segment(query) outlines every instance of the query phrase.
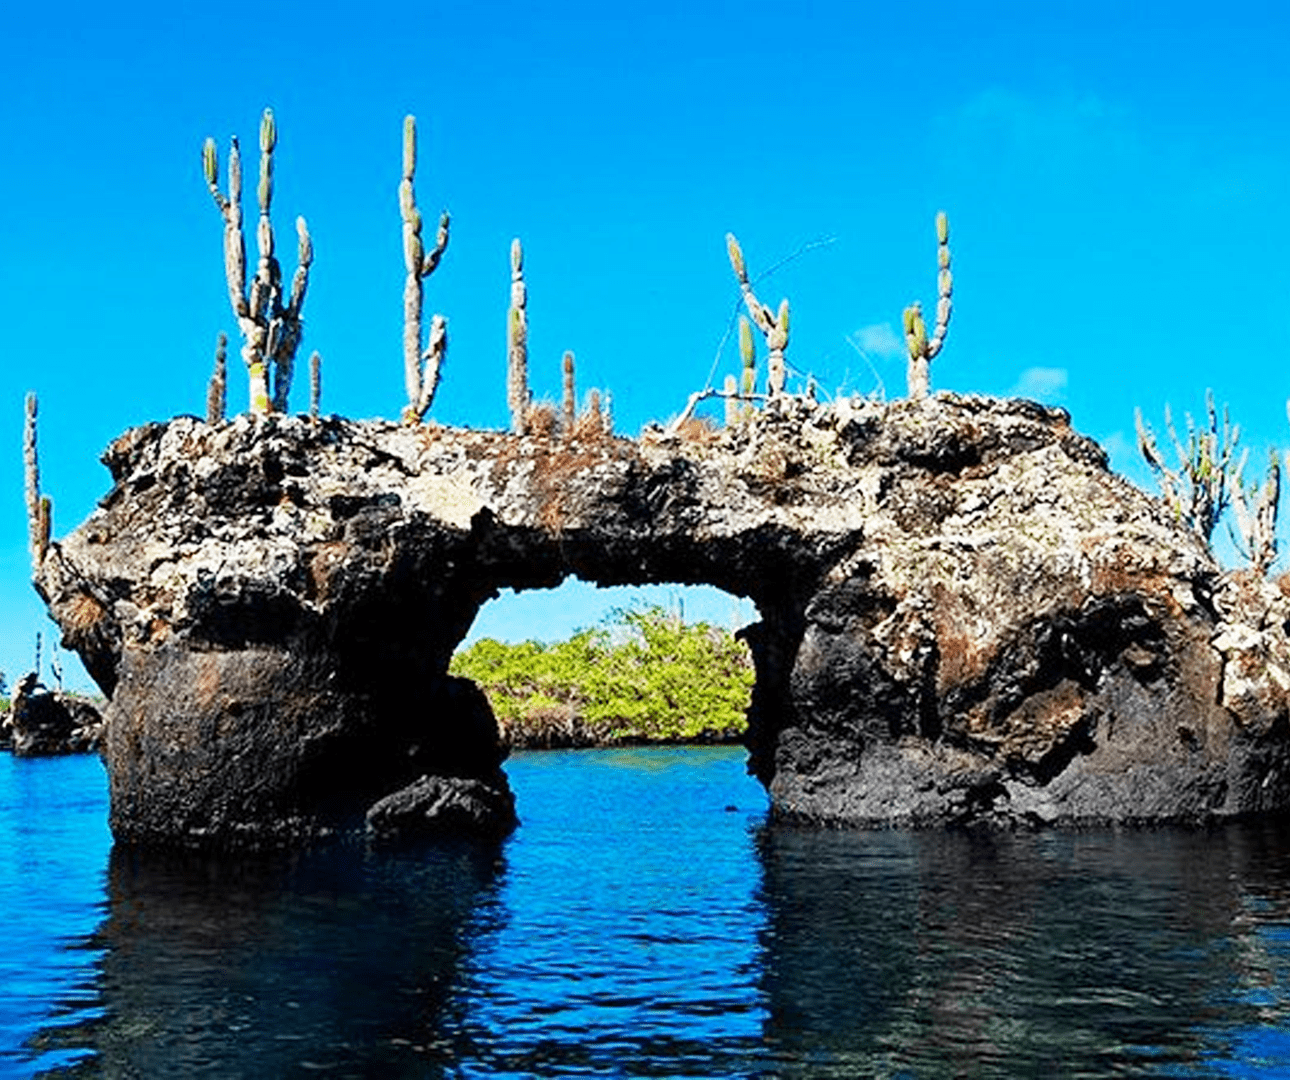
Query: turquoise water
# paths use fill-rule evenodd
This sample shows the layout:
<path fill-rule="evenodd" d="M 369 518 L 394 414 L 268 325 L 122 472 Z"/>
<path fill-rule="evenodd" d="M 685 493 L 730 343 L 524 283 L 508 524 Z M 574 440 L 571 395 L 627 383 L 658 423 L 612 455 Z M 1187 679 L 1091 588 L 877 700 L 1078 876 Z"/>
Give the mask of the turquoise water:
<path fill-rule="evenodd" d="M 1290 847 L 1278 826 L 1014 834 L 817 831 L 768 825 L 765 798 L 733 748 L 525 753 L 507 763 L 524 824 L 500 849 L 447 845 L 394 854 L 354 848 L 268 859 L 146 857 L 113 850 L 104 826 L 105 780 L 96 759 L 0 762 L 0 1074 L 19 1076 L 625 1076 L 764 1077 L 1120 1075 L 1268 1077 L 1290 1075 Z"/>

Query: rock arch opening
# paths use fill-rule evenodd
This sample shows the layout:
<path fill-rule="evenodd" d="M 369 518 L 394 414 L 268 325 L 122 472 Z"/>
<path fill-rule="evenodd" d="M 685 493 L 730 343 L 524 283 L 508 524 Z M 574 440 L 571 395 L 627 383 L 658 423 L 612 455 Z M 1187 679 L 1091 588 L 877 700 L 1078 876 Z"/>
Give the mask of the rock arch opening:
<path fill-rule="evenodd" d="M 571 748 L 619 744 L 744 741 L 754 676 L 751 652 L 738 633 L 759 619 L 753 602 L 712 587 L 659 585 L 598 587 L 571 577 L 551 590 L 505 591 L 484 605 L 449 666 L 451 675 L 470 679 L 486 693 L 504 745 L 513 750 Z"/>

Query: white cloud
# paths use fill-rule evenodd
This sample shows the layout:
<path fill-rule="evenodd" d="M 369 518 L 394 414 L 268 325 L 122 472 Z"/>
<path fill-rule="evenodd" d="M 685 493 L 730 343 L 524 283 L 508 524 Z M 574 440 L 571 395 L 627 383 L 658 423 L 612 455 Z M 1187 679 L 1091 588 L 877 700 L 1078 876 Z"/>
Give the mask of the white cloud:
<path fill-rule="evenodd" d="M 1068 382 L 1068 372 L 1066 368 L 1032 367 L 1023 371 L 1014 386 L 1007 391 L 1008 396 L 1024 397 L 1048 404 L 1056 404 L 1063 400 Z"/>
<path fill-rule="evenodd" d="M 901 359 L 905 354 L 905 344 L 903 339 L 889 322 L 883 322 L 862 327 L 851 335 L 851 340 L 856 347 L 873 359 L 883 360 Z"/>

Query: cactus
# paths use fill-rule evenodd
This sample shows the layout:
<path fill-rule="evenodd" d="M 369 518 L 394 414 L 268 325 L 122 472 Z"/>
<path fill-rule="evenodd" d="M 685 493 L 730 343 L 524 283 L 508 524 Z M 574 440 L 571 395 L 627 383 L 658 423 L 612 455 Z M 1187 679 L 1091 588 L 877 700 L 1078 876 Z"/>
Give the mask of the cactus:
<path fill-rule="evenodd" d="M 1156 477 L 1166 503 L 1177 519 L 1185 523 L 1207 544 L 1232 495 L 1235 476 L 1239 480 L 1240 465 L 1233 471 L 1232 460 L 1240 433 L 1239 426 L 1232 426 L 1225 406 L 1220 430 L 1212 392 L 1206 390 L 1208 425 L 1206 429 L 1197 429 L 1189 414 L 1185 416 L 1188 440 L 1184 446 L 1174 427 L 1168 405 L 1165 410 L 1165 424 L 1179 462 L 1176 470 L 1168 467 L 1149 426 L 1144 423 L 1140 409 L 1134 411 L 1139 450 Z"/>
<path fill-rule="evenodd" d="M 1265 484 L 1252 484 L 1249 494 L 1254 501 L 1254 510 L 1250 509 L 1243 480 L 1243 473 L 1247 455 L 1243 455 L 1231 483 L 1232 501 L 1237 520 L 1237 531 L 1229 531 L 1234 544 L 1250 562 L 1253 569 L 1262 576 L 1266 576 L 1277 557 L 1276 529 L 1279 503 L 1280 466 L 1276 452 L 1272 450 Z"/>
<path fill-rule="evenodd" d="M 322 387 L 321 374 L 321 354 L 316 350 L 311 353 L 310 360 L 310 401 L 309 414 L 312 420 L 317 420 L 320 414 L 321 394 Z"/>
<path fill-rule="evenodd" d="M 741 410 L 741 415 L 746 419 L 754 416 L 755 408 L 751 400 L 756 391 L 757 375 L 755 349 L 751 326 L 746 318 L 740 316 L 740 348 L 742 367 L 740 382 L 740 392 L 747 400 Z"/>
<path fill-rule="evenodd" d="M 227 335 L 222 331 L 218 334 L 214 369 L 208 384 L 206 421 L 211 427 L 224 421 L 226 413 L 227 378 L 226 354 L 227 346 Z"/>
<path fill-rule="evenodd" d="M 909 397 L 914 400 L 925 399 L 930 390 L 930 363 L 941 351 L 946 337 L 952 310 L 952 274 L 950 263 L 948 219 L 944 212 L 938 212 L 935 219 L 938 244 L 938 297 L 935 326 L 931 338 L 928 338 L 920 302 L 916 301 L 904 310 L 903 317 L 904 330 L 909 356 L 907 380 Z"/>
<path fill-rule="evenodd" d="M 449 240 L 450 216 L 446 210 L 441 213 L 434 247 L 426 253 L 421 235 L 422 218 L 415 201 L 414 182 L 416 163 L 416 118 L 410 114 L 404 119 L 402 174 L 399 189 L 399 201 L 402 220 L 406 276 L 404 295 L 404 332 L 403 341 L 406 388 L 408 403 L 404 410 L 404 422 L 420 423 L 428 411 L 436 393 L 446 349 L 446 319 L 438 314 L 432 317 L 428 343 L 422 347 L 423 279 L 431 275 L 439 264 Z"/>
<path fill-rule="evenodd" d="M 41 518 L 42 498 L 40 492 L 40 483 L 37 438 L 38 399 L 34 392 L 29 392 L 25 399 L 24 441 L 23 446 L 25 494 L 29 533 L 29 547 L 35 564 L 40 565 L 47 545 L 48 535 Z"/>
<path fill-rule="evenodd" d="M 783 392 L 786 370 L 784 354 L 788 343 L 789 325 L 789 303 L 786 298 L 782 300 L 776 313 L 757 299 L 750 281 L 741 247 L 732 233 L 726 235 L 727 249 L 731 264 L 739 283 L 744 302 L 753 322 L 766 338 L 768 349 L 768 397 L 774 398 Z M 745 338 L 744 323 L 741 322 L 740 340 L 742 352 Z M 752 337 L 749 330 L 748 341 Z"/>
<path fill-rule="evenodd" d="M 52 499 L 47 495 L 42 495 L 39 502 L 37 534 L 36 560 L 38 564 L 43 561 L 51 540 L 52 528 Z"/>
<path fill-rule="evenodd" d="M 725 377 L 722 393 L 725 399 L 725 424 L 728 428 L 736 426 L 741 418 L 742 411 L 738 396 L 738 381 L 734 375 L 729 374 Z"/>
<path fill-rule="evenodd" d="M 242 185 L 240 149 L 236 137 L 232 138 L 228 163 L 228 194 L 221 191 L 218 184 L 218 155 L 214 140 L 208 137 L 203 148 L 203 168 L 208 187 L 225 223 L 224 238 L 225 269 L 230 301 L 243 338 L 242 356 L 249 373 L 251 411 L 256 414 L 286 411 L 294 361 L 302 331 L 301 314 L 313 257 L 312 244 L 304 217 L 297 217 L 298 265 L 284 302 L 280 265 L 274 255 L 274 237 L 270 216 L 273 188 L 273 154 L 278 136 L 272 110 L 264 109 L 260 130 L 260 168 L 257 197 L 260 212 L 256 231 L 258 258 L 256 274 L 247 287 L 241 203 Z M 268 382 L 270 368 L 274 376 L 273 396 L 270 401 Z"/>
<path fill-rule="evenodd" d="M 576 403 L 574 355 L 572 351 L 566 351 L 563 356 L 563 387 L 562 410 L 562 425 L 566 433 L 572 432 L 576 419 Z"/>
<path fill-rule="evenodd" d="M 446 357 L 447 343 L 447 319 L 439 313 L 432 317 L 427 345 L 424 354 L 424 372 L 420 375 L 419 397 L 404 408 L 403 418 L 405 423 L 420 423 L 429 409 L 436 391 Z"/>
<path fill-rule="evenodd" d="M 523 252 L 520 240 L 516 237 L 512 242 L 510 252 L 511 276 L 511 288 L 507 327 L 507 350 L 508 364 L 507 397 L 514 433 L 523 434 L 525 430 L 525 418 L 530 402 L 527 371 L 527 349 L 526 288 L 523 276 Z"/>

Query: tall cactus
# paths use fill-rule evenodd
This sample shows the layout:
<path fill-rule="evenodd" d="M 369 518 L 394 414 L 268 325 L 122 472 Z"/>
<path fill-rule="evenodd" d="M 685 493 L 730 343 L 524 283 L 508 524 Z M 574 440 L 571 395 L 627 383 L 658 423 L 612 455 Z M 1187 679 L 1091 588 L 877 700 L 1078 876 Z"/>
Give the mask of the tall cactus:
<path fill-rule="evenodd" d="M 406 274 L 404 296 L 404 330 L 403 343 L 406 387 L 408 402 L 403 413 L 405 422 L 419 423 L 431 406 L 438 386 L 446 349 L 446 319 L 438 314 L 432 318 L 429 340 L 423 349 L 422 342 L 423 279 L 431 275 L 439 264 L 449 241 L 450 215 L 446 210 L 441 213 L 434 247 L 427 252 L 421 237 L 422 217 L 416 205 L 414 187 L 417 149 L 415 116 L 409 114 L 404 119 L 402 174 L 399 189 L 399 199 L 402 222 Z"/>
<path fill-rule="evenodd" d="M 206 182 L 224 221 L 224 248 L 226 277 L 231 305 L 243 338 L 242 356 L 249 373 L 252 413 L 286 412 L 295 356 L 302 333 L 301 314 L 313 257 L 312 243 L 304 217 L 297 217 L 298 264 L 288 292 L 284 297 L 280 266 L 274 254 L 274 237 L 270 216 L 273 188 L 273 156 L 277 135 L 272 109 L 265 109 L 260 122 L 260 164 L 257 198 L 260 212 L 256 231 L 258 263 L 248 289 L 241 203 L 242 183 L 240 150 L 236 137 L 232 138 L 228 162 L 228 193 L 221 192 L 218 182 L 218 155 L 214 139 L 208 137 L 203 147 L 203 165 Z M 273 394 L 270 400 L 268 376 L 272 367 L 274 379 Z"/>
<path fill-rule="evenodd" d="M 1277 558 L 1276 529 L 1279 505 L 1280 466 L 1277 454 L 1274 449 L 1270 454 L 1268 473 L 1263 485 L 1253 485 L 1250 495 L 1255 499 L 1252 511 L 1246 495 L 1243 474 L 1247 455 L 1243 455 L 1231 484 L 1232 502 L 1237 520 L 1237 530 L 1231 533 L 1234 542 L 1250 562 L 1254 570 L 1265 577 Z"/>
<path fill-rule="evenodd" d="M 739 348 L 741 360 L 740 392 L 746 400 L 740 411 L 741 417 L 750 418 L 755 412 L 755 407 L 751 400 L 756 391 L 757 381 L 757 371 L 755 345 L 751 325 L 748 319 L 741 315 L 739 319 Z"/>
<path fill-rule="evenodd" d="M 311 353 L 310 360 L 310 401 L 309 414 L 312 420 L 317 420 L 320 414 L 322 383 L 321 369 L 322 363 L 321 354 L 316 350 Z"/>
<path fill-rule="evenodd" d="M 221 331 L 217 339 L 214 369 L 208 384 L 207 395 L 207 423 L 213 426 L 224 421 L 226 413 L 227 378 L 226 354 L 227 346 L 227 335 Z"/>
<path fill-rule="evenodd" d="M 1239 467 L 1233 472 L 1232 460 L 1240 435 L 1239 425 L 1231 425 L 1228 410 L 1224 407 L 1221 431 L 1212 392 L 1206 390 L 1208 426 L 1198 430 L 1189 414 L 1185 414 L 1188 442 L 1183 443 L 1173 425 L 1169 407 L 1165 408 L 1165 426 L 1175 449 L 1178 465 L 1174 470 L 1167 465 L 1150 428 L 1143 420 L 1140 408 L 1134 411 L 1139 449 L 1148 465 L 1155 474 L 1166 503 L 1175 516 L 1208 543 L 1215 527 L 1229 503 Z"/>
<path fill-rule="evenodd" d="M 520 239 L 514 238 L 510 247 L 511 287 L 507 326 L 507 352 L 508 362 L 507 397 L 513 433 L 524 434 L 525 418 L 530 402 L 527 368 L 527 344 L 528 330 L 526 314 L 527 295 L 523 274 L 523 253 Z"/>
<path fill-rule="evenodd" d="M 566 351 L 563 356 L 562 405 L 562 425 L 566 433 L 572 432 L 576 419 L 575 359 L 572 351 Z"/>
<path fill-rule="evenodd" d="M 725 427 L 730 428 L 735 427 L 741 418 L 742 412 L 738 396 L 738 383 L 736 377 L 732 374 L 727 374 L 724 379 L 722 395 L 725 399 L 724 406 Z"/>
<path fill-rule="evenodd" d="M 29 545 L 34 565 L 39 566 L 49 545 L 52 508 L 49 498 L 41 495 L 37 439 L 38 398 L 34 392 L 29 392 L 25 398 L 24 439 L 23 446 L 24 470 L 24 489 L 29 531 Z"/>
<path fill-rule="evenodd" d="M 783 298 L 776 313 L 757 299 L 750 281 L 741 247 L 733 234 L 729 232 L 726 236 L 727 249 L 732 268 L 738 280 L 745 305 L 753 322 L 766 338 L 768 350 L 768 396 L 774 398 L 783 392 L 786 375 L 785 351 L 788 343 L 789 327 L 789 301 Z"/>
<path fill-rule="evenodd" d="M 909 356 L 907 378 L 909 398 L 916 400 L 926 398 L 930 390 L 930 363 L 941 351 L 946 337 L 952 310 L 952 272 L 950 266 L 949 230 L 947 215 L 943 211 L 937 213 L 935 221 L 938 243 L 938 298 L 935 324 L 932 336 L 928 338 L 920 302 L 916 301 L 904 310 L 903 317 L 904 330 Z"/>

